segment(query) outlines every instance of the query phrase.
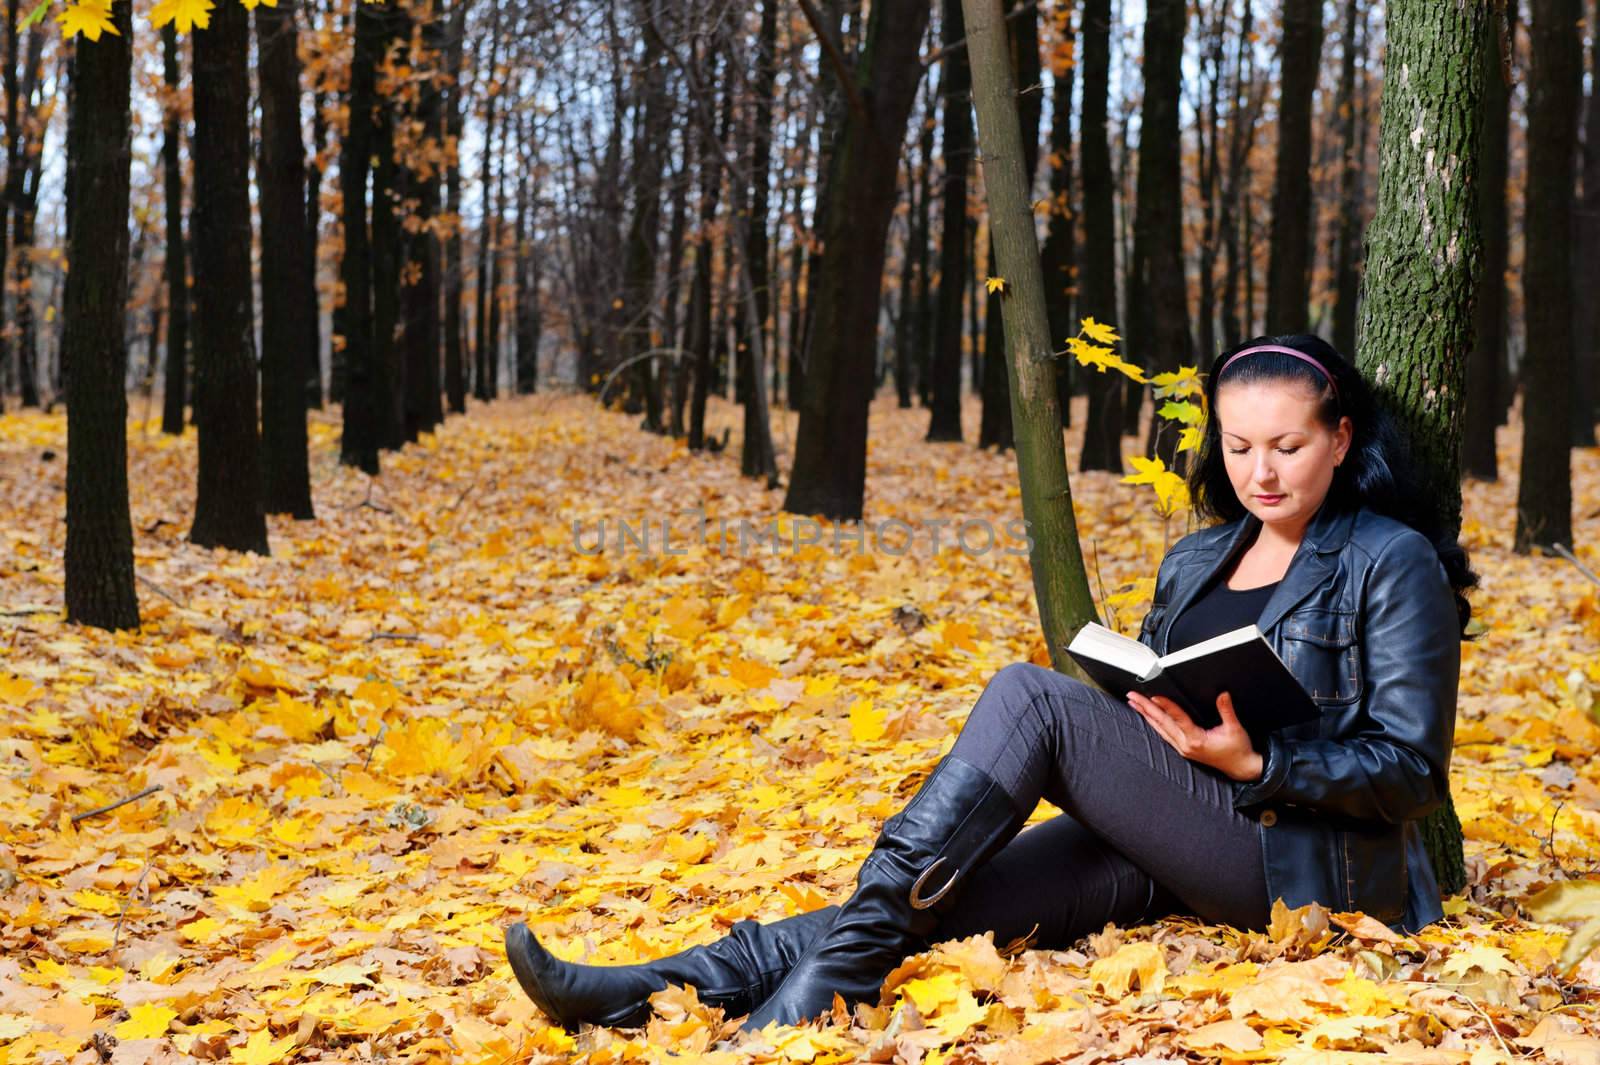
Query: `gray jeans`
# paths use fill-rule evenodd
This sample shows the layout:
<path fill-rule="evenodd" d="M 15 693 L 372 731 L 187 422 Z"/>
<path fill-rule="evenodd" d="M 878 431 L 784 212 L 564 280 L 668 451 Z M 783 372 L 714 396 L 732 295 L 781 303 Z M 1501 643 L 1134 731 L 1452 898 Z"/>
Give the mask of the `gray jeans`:
<path fill-rule="evenodd" d="M 969 875 L 952 908 L 943 915 L 935 941 L 993 931 L 998 946 L 1034 931 L 1032 946 L 1058 950 L 1109 923 L 1136 924 L 1178 911 L 1240 928 L 1265 929 L 1270 914 L 1257 821 L 1233 809 L 1229 780 L 1221 772 L 1183 758 L 1124 701 L 1055 671 L 1019 662 L 996 672 L 972 709 L 950 753 L 990 773 L 1023 810 L 1032 811 L 1042 797 L 1066 812 L 1024 830 Z"/>

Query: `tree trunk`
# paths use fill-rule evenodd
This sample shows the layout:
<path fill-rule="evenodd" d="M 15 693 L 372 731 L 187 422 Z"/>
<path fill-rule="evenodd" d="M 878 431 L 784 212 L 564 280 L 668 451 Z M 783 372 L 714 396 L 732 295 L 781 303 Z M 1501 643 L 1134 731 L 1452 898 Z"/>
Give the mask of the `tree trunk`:
<path fill-rule="evenodd" d="M 328 126 L 324 112 L 324 94 L 320 91 L 313 93 L 312 116 L 312 142 L 307 167 L 304 214 L 306 234 L 304 242 L 305 265 L 302 271 L 302 282 L 305 287 L 303 298 L 309 311 L 305 318 L 306 331 L 304 368 L 305 380 L 305 404 L 310 409 L 321 409 L 323 404 L 321 345 L 320 297 L 317 281 L 319 259 L 318 252 L 321 229 L 321 193 L 323 170 L 319 161 L 327 138 Z"/>
<path fill-rule="evenodd" d="M 537 296 L 533 279 L 532 220 L 532 196 L 529 173 L 531 167 L 525 157 L 520 165 L 516 199 L 517 207 L 515 230 L 516 244 L 514 273 L 515 281 L 515 391 L 519 394 L 532 394 L 537 388 Z M 524 120 L 519 118 L 519 143 L 526 147 L 527 137 Z"/>
<path fill-rule="evenodd" d="M 1075 45 L 1070 6 L 1059 7 L 1057 17 L 1062 39 L 1068 50 L 1068 61 L 1052 66 L 1053 111 L 1050 144 L 1051 152 L 1050 213 L 1045 243 L 1041 252 L 1050 329 L 1050 344 L 1060 352 L 1067 338 L 1076 335 L 1072 305 L 1078 288 L 1075 276 L 1077 214 L 1073 205 L 1073 165 L 1071 116 L 1076 64 Z M 1071 426 L 1071 400 L 1075 363 L 1069 356 L 1055 359 L 1056 387 L 1062 426 Z"/>
<path fill-rule="evenodd" d="M 68 430 L 65 597 L 68 620 L 107 629 L 134 629 L 140 622 L 135 586 L 132 533 L 128 501 L 125 376 L 127 353 L 124 339 L 131 148 L 130 78 L 133 28 L 128 4 L 112 5 L 111 17 L 116 33 L 103 33 L 99 40 L 76 39 L 70 77 L 67 157 L 68 267 L 64 305 L 63 359 L 71 366 L 66 381 Z"/>
<path fill-rule="evenodd" d="M 1028 185 L 1029 170 L 1016 107 L 1016 91 L 999 0 L 963 0 L 972 63 L 986 193 L 999 275 L 1008 282 L 1000 307 L 1005 320 L 1006 356 L 1017 437 L 1017 462 L 1025 521 L 1029 531 L 1030 563 L 1043 632 L 1053 667 L 1063 672 L 1081 676 L 1065 649 L 1072 636 L 1096 614 L 1079 545 L 1066 466 L 1043 277 Z"/>
<path fill-rule="evenodd" d="M 1129 295 L 1130 316 L 1127 333 L 1139 336 L 1145 343 L 1132 349 L 1155 372 L 1172 371 L 1193 360 L 1189 329 L 1187 287 L 1182 247 L 1182 184 L 1179 118 L 1186 8 L 1184 0 L 1152 0 L 1145 26 L 1143 67 L 1145 82 L 1140 128 L 1134 261 L 1137 292 Z M 1170 469 L 1176 465 L 1177 434 L 1166 420 L 1151 416 L 1146 454 L 1161 457 Z M 1148 327 L 1133 328 L 1149 307 Z"/>
<path fill-rule="evenodd" d="M 767 353 L 775 351 L 767 325 L 773 302 L 768 260 L 769 237 L 769 179 L 773 130 L 773 98 L 776 82 L 777 17 L 780 0 L 763 0 L 757 75 L 753 86 L 755 105 L 750 165 L 750 210 L 744 225 L 746 230 L 741 275 L 747 288 L 745 301 L 748 339 L 744 345 L 747 391 L 745 396 L 741 453 L 741 475 L 765 478 L 773 488 L 777 482 L 776 454 L 771 434 L 767 392 L 763 375 Z"/>
<path fill-rule="evenodd" d="M 1009 27 L 1010 47 L 1014 84 L 1030 87 L 1030 91 L 1017 94 L 1016 99 L 1025 172 L 1024 181 L 1030 201 L 1033 181 L 1037 166 L 1042 100 L 1040 92 L 1033 88 L 1039 83 L 1041 71 L 1037 7 L 1030 5 L 1015 15 L 1016 0 L 1004 0 L 1007 11 L 1003 24 Z M 1000 453 L 1014 446 L 1012 406 L 1009 396 L 1007 358 L 989 358 L 990 352 L 1003 352 L 1006 347 L 1001 307 L 1002 293 L 987 292 L 985 313 L 983 398 L 978 447 L 994 446 Z M 992 223 L 989 236 L 991 271 L 997 260 Z"/>
<path fill-rule="evenodd" d="M 491 84 L 487 104 L 482 163 L 480 172 L 481 200 L 475 296 L 474 396 L 482 402 L 493 398 L 493 367 L 490 361 L 490 349 L 493 342 L 489 334 L 488 303 L 493 297 L 491 255 L 495 248 L 497 237 L 495 229 L 498 220 L 491 211 L 495 124 L 498 95 Z M 489 71 L 497 67 L 499 40 L 499 10 L 497 4 L 491 24 Z"/>
<path fill-rule="evenodd" d="M 900 145 L 919 79 L 919 50 L 928 12 L 928 0 L 877 0 L 870 8 L 864 45 L 853 72 L 853 102 L 835 142 L 836 157 L 830 169 L 828 211 L 823 223 L 823 254 L 816 276 L 818 295 L 814 336 L 798 430 L 793 471 L 783 509 L 792 513 L 815 514 L 837 520 L 860 520 L 863 505 L 869 409 L 886 235 L 894 204 Z"/>
<path fill-rule="evenodd" d="M 1587 27 L 1591 44 L 1590 87 L 1585 107 L 1582 165 L 1582 193 L 1575 205 L 1574 276 L 1573 399 L 1573 447 L 1596 447 L 1595 423 L 1600 416 L 1600 302 L 1594 295 L 1600 292 L 1600 0 L 1598 0 Z"/>
<path fill-rule="evenodd" d="M 419 225 L 406 239 L 408 267 L 402 285 L 405 396 L 404 415 L 405 439 L 413 442 L 442 423 L 440 364 L 440 245 L 435 224 L 439 203 L 439 171 L 433 161 L 445 144 L 442 94 L 435 79 L 422 81 L 411 116 L 425 163 L 407 168 L 405 181 L 416 204 L 414 215 Z M 445 58 L 445 25 L 441 12 L 434 10 L 427 17 L 420 34 L 421 53 L 415 64 L 427 70 L 439 70 Z"/>
<path fill-rule="evenodd" d="M 1253 71 L 1250 64 L 1253 12 L 1251 3 L 1246 0 L 1237 39 L 1230 105 L 1228 162 L 1218 224 L 1224 241 L 1225 268 L 1221 299 L 1222 349 L 1237 347 L 1244 338 L 1245 323 L 1241 321 L 1239 302 L 1240 279 L 1248 249 L 1241 248 L 1240 215 L 1241 197 L 1248 197 L 1246 160 L 1254 137 L 1257 98 L 1247 87 L 1247 68 Z M 1202 352 L 1207 358 L 1214 356 L 1216 352 Z"/>
<path fill-rule="evenodd" d="M 695 256 L 689 308 L 688 347 L 693 360 L 692 393 L 688 423 L 687 446 L 692 452 L 705 449 L 704 422 L 710 384 L 713 339 L 712 332 L 712 229 L 720 199 L 722 143 L 726 141 L 728 128 L 725 111 L 718 131 L 702 130 L 705 143 L 699 153 L 700 171 L 699 224 L 695 239 Z M 718 52 L 715 47 L 707 58 L 707 85 L 717 84 Z M 688 380 L 681 378 L 682 383 L 675 392 L 674 403 L 681 407 Z"/>
<path fill-rule="evenodd" d="M 307 256 L 303 245 L 308 236 L 304 213 L 305 173 L 300 116 L 300 70 L 294 9 L 286 0 L 274 7 L 258 6 L 255 11 L 261 114 L 261 140 L 257 176 L 261 221 L 263 505 L 267 513 L 286 513 L 304 521 L 314 517 L 309 480 L 305 395 L 305 358 L 301 347 L 309 332 L 305 318 L 315 313 L 315 304 L 305 304 Z"/>
<path fill-rule="evenodd" d="M 340 270 L 345 302 L 339 321 L 346 373 L 345 377 L 341 461 L 374 476 L 379 472 L 381 370 L 374 361 L 371 246 L 368 228 L 367 187 L 373 144 L 373 124 L 370 118 L 376 102 L 376 66 L 385 43 L 385 13 L 378 4 L 356 4 L 354 41 L 349 76 L 349 123 L 341 145 L 339 174 L 343 205 L 343 253 Z"/>
<path fill-rule="evenodd" d="M 382 75 L 375 95 L 371 214 L 371 235 L 373 303 L 373 362 L 376 367 L 377 429 L 380 448 L 396 451 L 406 443 L 405 419 L 406 367 L 398 338 L 403 250 L 399 200 L 407 193 L 404 170 L 396 156 L 395 129 L 399 104 L 398 86 L 386 84 L 388 75 Z M 410 19 L 408 8 L 394 5 L 381 9 L 384 25 L 379 55 L 380 66 L 399 42 L 409 41 Z"/>
<path fill-rule="evenodd" d="M 1473 332 L 1472 305 L 1481 263 L 1477 194 L 1482 51 L 1489 47 L 1489 5 L 1441 5 L 1428 0 L 1392 0 L 1387 9 L 1387 70 L 1381 108 L 1378 207 L 1367 232 L 1368 258 L 1361 309 L 1359 368 L 1398 417 L 1408 437 L 1417 481 L 1445 539 L 1453 542 L 1460 529 L 1461 501 L 1458 458 L 1461 435 L 1461 397 Z M 1422 821 L 1423 834 L 1442 890 L 1449 895 L 1465 886 L 1460 827 L 1450 801 Z"/>
<path fill-rule="evenodd" d="M 624 409 L 645 411 L 644 430 L 654 433 L 665 433 L 653 359 L 642 357 L 655 346 L 656 264 L 659 243 L 661 176 L 669 115 L 666 94 L 666 71 L 663 40 L 649 17 L 648 7 L 641 6 L 640 20 L 643 25 L 644 51 L 638 77 L 643 117 L 632 167 L 634 212 L 628 232 L 623 295 L 623 320 L 626 324 L 625 355 L 636 360 L 627 370 L 628 394 Z"/>
<path fill-rule="evenodd" d="M 1462 465 L 1464 475 L 1486 481 L 1497 481 L 1496 430 L 1501 412 L 1499 399 L 1506 371 L 1506 274 L 1508 267 L 1508 216 L 1506 195 L 1509 148 L 1510 43 L 1513 38 L 1516 4 L 1491 17 L 1490 40 L 1483 50 L 1484 76 L 1479 154 L 1479 223 L 1482 232 L 1483 262 L 1475 301 L 1473 346 L 1469 358 L 1463 416 Z"/>
<path fill-rule="evenodd" d="M 953 47 L 966 37 L 960 0 L 943 0 L 943 43 L 947 50 L 940 82 L 943 111 L 942 155 L 944 168 L 941 215 L 940 274 L 937 302 L 929 426 L 925 440 L 958 442 L 962 440 L 961 407 L 963 299 L 971 270 L 968 259 L 967 175 L 972 152 L 973 134 L 970 99 L 971 71 L 966 47 Z"/>
<path fill-rule="evenodd" d="M 198 545 L 267 554 L 269 550 L 263 510 L 252 285 L 249 186 L 249 127 L 248 14 L 241 5 L 221 4 L 213 11 L 209 27 L 193 36 L 195 235 L 195 275 L 204 279 L 206 298 L 197 302 L 199 342 L 195 378 L 195 420 L 198 427 L 198 491 L 190 540 Z"/>
<path fill-rule="evenodd" d="M 179 76 L 178 44 L 174 24 L 168 23 L 162 30 L 164 84 L 172 101 L 165 115 L 162 150 L 165 202 L 166 242 L 166 277 L 168 288 L 167 336 L 162 432 L 180 436 L 184 428 L 188 383 L 188 335 L 190 316 L 187 259 L 183 226 L 183 184 L 180 154 L 182 141 L 181 112 L 178 106 Z"/>
<path fill-rule="evenodd" d="M 1336 300 L 1334 309 L 1333 340 L 1335 348 L 1348 358 L 1355 352 L 1357 311 L 1360 284 L 1361 220 L 1363 195 L 1362 180 L 1365 162 L 1360 151 L 1363 139 L 1358 137 L 1364 116 L 1357 104 L 1357 91 L 1365 98 L 1365 86 L 1357 86 L 1357 55 L 1365 47 L 1363 9 L 1358 0 L 1346 0 L 1343 51 L 1337 109 L 1341 117 L 1342 157 L 1340 175 L 1340 211 L 1337 227 L 1335 268 Z"/>
<path fill-rule="evenodd" d="M 1277 334 L 1305 332 L 1309 321 L 1309 261 L 1311 225 L 1311 177 L 1312 101 L 1320 66 L 1323 35 L 1322 16 L 1323 0 L 1285 0 L 1282 15 L 1283 36 L 1280 52 L 1281 82 L 1266 315 L 1268 332 Z"/>
<path fill-rule="evenodd" d="M 1532 0 L 1530 7 L 1530 59 L 1527 144 L 1526 237 L 1523 283 L 1526 326 L 1526 353 L 1523 363 L 1523 442 L 1514 547 L 1521 554 L 1534 548 L 1572 543 L 1571 493 L 1572 277 L 1571 244 L 1578 107 L 1581 101 L 1582 57 L 1578 23 L 1582 16 L 1581 0 Z"/>
<path fill-rule="evenodd" d="M 1080 136 L 1083 170 L 1083 201 L 1085 242 L 1079 315 L 1112 324 L 1118 321 L 1115 260 L 1114 183 L 1107 127 L 1107 106 L 1109 83 L 1111 0 L 1085 0 L 1082 19 L 1083 49 L 1083 79 Z M 1121 437 L 1124 392 L 1118 376 L 1101 371 L 1084 371 L 1081 375 L 1087 399 L 1087 412 L 1079 469 L 1122 472 Z"/>
<path fill-rule="evenodd" d="M 444 325 L 445 388 L 450 413 L 465 413 L 466 367 L 463 345 L 462 303 L 463 299 L 463 261 L 460 219 L 461 191 L 460 145 L 463 133 L 462 86 L 466 0 L 456 0 L 451 9 L 447 50 L 448 93 L 446 119 L 446 140 L 454 146 L 449 152 L 446 175 L 446 213 L 457 220 L 444 241 Z"/>

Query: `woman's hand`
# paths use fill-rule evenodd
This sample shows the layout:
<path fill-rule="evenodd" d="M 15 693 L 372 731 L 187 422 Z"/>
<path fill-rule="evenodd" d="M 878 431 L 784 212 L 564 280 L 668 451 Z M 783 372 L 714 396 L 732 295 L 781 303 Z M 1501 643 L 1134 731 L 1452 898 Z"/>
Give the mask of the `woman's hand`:
<path fill-rule="evenodd" d="M 1187 759 L 1215 768 L 1234 780 L 1245 781 L 1258 779 L 1263 771 L 1263 757 L 1254 750 L 1249 735 L 1237 719 L 1229 692 L 1220 694 L 1216 703 L 1221 723 L 1210 729 L 1202 729 L 1195 725 L 1185 711 L 1170 699 L 1160 696 L 1148 698 L 1136 692 L 1127 692 L 1128 703 L 1176 750 Z"/>

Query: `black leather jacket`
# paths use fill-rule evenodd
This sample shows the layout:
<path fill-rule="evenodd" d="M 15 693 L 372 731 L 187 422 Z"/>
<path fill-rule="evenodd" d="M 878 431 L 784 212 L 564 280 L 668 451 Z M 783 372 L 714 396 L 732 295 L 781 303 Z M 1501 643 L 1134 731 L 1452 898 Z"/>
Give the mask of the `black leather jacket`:
<path fill-rule="evenodd" d="M 1322 710 L 1321 719 L 1271 733 L 1260 780 L 1234 783 L 1234 806 L 1259 822 L 1269 901 L 1281 896 L 1291 908 L 1315 901 L 1333 910 L 1360 910 L 1399 930 L 1413 932 L 1442 916 L 1440 893 L 1416 821 L 1445 800 L 1453 739 L 1460 658 L 1459 625 L 1449 582 L 1429 540 L 1406 525 L 1364 509 L 1339 513 L 1322 508 L 1314 517 L 1283 579 L 1272 595 L 1257 626 Z M 1181 538 L 1162 560 L 1150 612 L 1144 620 L 1139 640 L 1164 655 L 1172 621 L 1251 540 L 1260 520 L 1249 515 Z"/>

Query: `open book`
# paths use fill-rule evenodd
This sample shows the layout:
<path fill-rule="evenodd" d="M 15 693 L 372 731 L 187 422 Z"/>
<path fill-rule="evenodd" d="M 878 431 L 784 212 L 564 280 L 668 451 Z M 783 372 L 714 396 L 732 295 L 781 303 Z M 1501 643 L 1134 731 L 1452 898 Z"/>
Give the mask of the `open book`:
<path fill-rule="evenodd" d="M 1067 651 L 1097 685 L 1120 700 L 1131 690 L 1150 697 L 1167 696 L 1184 709 L 1199 728 L 1212 728 L 1221 722 L 1215 703 L 1222 692 L 1229 692 L 1237 715 L 1259 751 L 1265 749 L 1265 733 L 1319 717 L 1318 708 L 1255 625 L 1249 625 L 1160 656 L 1143 644 L 1090 621 L 1077 633 Z"/>

